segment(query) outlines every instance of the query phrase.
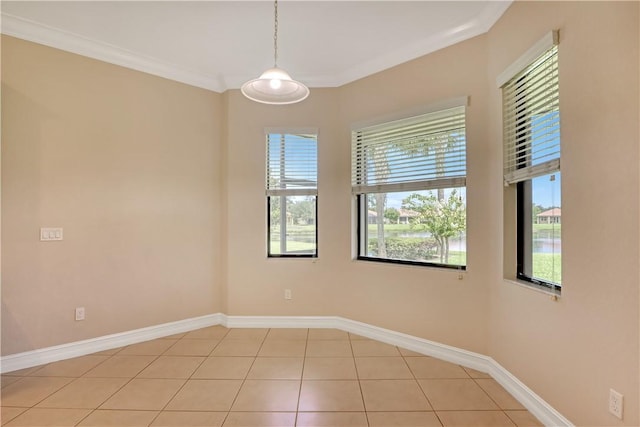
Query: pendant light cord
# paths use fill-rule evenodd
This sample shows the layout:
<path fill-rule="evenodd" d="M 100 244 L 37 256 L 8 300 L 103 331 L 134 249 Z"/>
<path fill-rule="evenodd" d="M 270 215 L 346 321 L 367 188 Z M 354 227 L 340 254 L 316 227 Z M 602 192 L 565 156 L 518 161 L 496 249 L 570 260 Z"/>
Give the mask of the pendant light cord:
<path fill-rule="evenodd" d="M 278 37 L 278 4 L 277 0 L 275 0 L 274 3 L 274 67 L 277 68 L 278 52 L 278 45 L 277 41 Z"/>

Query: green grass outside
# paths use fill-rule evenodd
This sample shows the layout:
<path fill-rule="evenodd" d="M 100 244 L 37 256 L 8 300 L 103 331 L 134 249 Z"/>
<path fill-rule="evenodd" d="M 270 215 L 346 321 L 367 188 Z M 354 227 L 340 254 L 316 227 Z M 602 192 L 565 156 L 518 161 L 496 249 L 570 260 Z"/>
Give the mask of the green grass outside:
<path fill-rule="evenodd" d="M 287 251 L 290 252 L 307 251 L 311 251 L 315 248 L 315 244 L 307 242 L 303 242 L 288 240 L 287 243 Z M 280 241 L 270 241 L 270 250 L 272 254 L 280 254 Z"/>
<path fill-rule="evenodd" d="M 449 251 L 449 255 L 448 264 L 453 265 L 460 266 L 466 266 L 466 252 L 458 251 Z M 439 262 L 439 258 L 440 257 L 436 258 L 437 262 Z"/>
<path fill-rule="evenodd" d="M 561 224 L 533 224 L 533 231 L 551 230 L 560 231 L 561 229 Z"/>
<path fill-rule="evenodd" d="M 384 224 L 384 230 L 386 231 L 405 232 L 416 231 L 416 227 L 412 229 L 410 224 Z M 368 229 L 369 233 L 377 233 L 377 224 L 368 224 Z"/>
<path fill-rule="evenodd" d="M 561 254 L 533 253 L 533 273 L 535 277 L 550 281 L 556 283 L 561 283 Z M 290 237 L 315 234 L 315 225 L 291 225 L 286 228 Z M 312 243 L 293 240 L 289 240 L 287 244 L 287 249 L 292 252 L 301 251 L 311 251 L 316 246 Z M 554 231 L 553 235 L 560 239 L 561 224 L 533 224 L 533 231 Z M 450 251 L 449 256 L 449 264 L 454 265 L 466 265 L 466 252 L 458 251 Z M 385 231 L 408 232 L 412 231 L 410 224 L 385 224 Z M 271 241 L 271 253 L 278 254 L 280 250 L 279 241 Z M 374 233 L 378 230 L 376 224 L 368 224 L 369 233 Z M 435 258 L 431 261 L 439 262 L 439 258 Z M 277 233 L 277 229 L 271 231 Z"/>
<path fill-rule="evenodd" d="M 561 284 L 561 254 L 541 253 L 533 253 L 533 275 L 534 277 L 555 283 Z"/>

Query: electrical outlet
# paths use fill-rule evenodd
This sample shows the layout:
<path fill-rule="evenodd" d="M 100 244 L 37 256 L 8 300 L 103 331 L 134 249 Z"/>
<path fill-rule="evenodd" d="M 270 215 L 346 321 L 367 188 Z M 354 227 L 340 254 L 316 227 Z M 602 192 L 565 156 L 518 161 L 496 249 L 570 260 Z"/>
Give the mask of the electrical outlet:
<path fill-rule="evenodd" d="M 284 299 L 287 300 L 291 300 L 292 298 L 292 293 L 290 289 L 285 289 L 284 292 Z"/>
<path fill-rule="evenodd" d="M 621 419 L 623 418 L 623 395 L 616 391 L 610 388 L 609 403 L 609 412 Z"/>
<path fill-rule="evenodd" d="M 85 308 L 83 307 L 77 307 L 75 310 L 75 320 L 77 321 L 81 321 L 85 319 Z"/>

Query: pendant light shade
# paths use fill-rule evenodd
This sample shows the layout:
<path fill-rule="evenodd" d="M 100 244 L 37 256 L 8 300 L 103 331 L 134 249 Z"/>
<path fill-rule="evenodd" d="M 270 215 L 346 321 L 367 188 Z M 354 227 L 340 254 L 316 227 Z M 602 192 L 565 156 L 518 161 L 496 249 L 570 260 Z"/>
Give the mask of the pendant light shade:
<path fill-rule="evenodd" d="M 274 0 L 274 67 L 267 70 L 258 78 L 249 81 L 242 85 L 241 91 L 245 97 L 254 101 L 266 104 L 278 105 L 291 104 L 299 102 L 307 98 L 309 94 L 309 90 L 304 84 L 292 79 L 288 73 L 277 66 L 278 50 L 277 40 L 278 32 L 278 7 L 277 0 Z"/>
<path fill-rule="evenodd" d="M 299 102 L 307 98 L 309 94 L 309 89 L 303 84 L 292 79 L 287 72 L 279 68 L 275 67 L 265 71 L 259 78 L 248 81 L 241 88 L 242 93 L 248 98 L 254 101 L 267 104 L 291 104 Z"/>

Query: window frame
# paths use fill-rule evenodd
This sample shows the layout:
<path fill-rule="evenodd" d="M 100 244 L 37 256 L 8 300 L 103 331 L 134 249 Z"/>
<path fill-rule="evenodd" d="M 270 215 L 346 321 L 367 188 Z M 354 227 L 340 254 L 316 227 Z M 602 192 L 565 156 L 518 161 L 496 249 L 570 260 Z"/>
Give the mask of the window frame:
<path fill-rule="evenodd" d="M 359 260 L 385 263 L 427 267 L 442 268 L 461 271 L 466 271 L 467 265 L 463 265 L 447 264 L 435 262 L 426 262 L 401 259 L 374 257 L 365 255 L 361 255 L 363 249 L 367 248 L 368 220 L 368 215 L 364 214 L 369 211 L 366 208 L 366 197 L 370 194 L 375 194 L 374 192 L 356 195 L 357 213 L 356 238 L 357 238 L 357 252 L 356 259 Z M 360 205 L 364 203 L 365 209 Z"/>
<path fill-rule="evenodd" d="M 399 188 L 397 183 L 392 183 L 387 191 L 383 191 L 386 184 L 376 184 L 378 191 L 374 191 L 355 190 L 356 184 L 353 177 L 355 165 L 353 158 L 354 148 L 353 149 L 354 139 L 352 135 L 352 192 L 354 200 L 355 216 L 355 232 L 354 259 L 365 261 L 436 268 L 442 268 L 461 271 L 467 271 L 467 261 L 465 265 L 447 264 L 438 262 L 376 257 L 367 255 L 368 229 L 368 206 L 367 197 L 372 194 L 383 193 L 387 194 L 409 192 L 436 191 L 440 189 L 446 189 L 467 188 L 466 178 L 467 174 L 466 158 L 467 152 L 466 127 L 466 116 L 468 104 L 468 97 L 460 97 L 441 102 L 371 120 L 354 123 L 351 128 L 353 133 L 365 128 L 389 123 L 400 120 L 408 120 L 432 113 L 440 113 L 453 108 L 463 108 L 465 127 L 464 151 L 465 163 L 465 172 L 463 177 L 439 178 L 440 181 L 449 181 L 450 186 L 430 186 L 428 181 L 424 181 L 422 185 L 410 182 L 407 189 Z M 467 235 L 468 225 L 465 220 L 464 236 Z M 466 196 L 465 197 L 465 219 L 467 215 Z"/>
<path fill-rule="evenodd" d="M 287 258 L 310 258 L 314 259 L 318 258 L 318 160 L 318 143 L 319 137 L 317 128 L 265 128 L 266 150 L 266 189 L 265 193 L 266 199 L 266 253 L 268 259 Z M 279 135 L 282 137 L 289 135 L 310 135 L 314 136 L 315 146 L 315 188 L 297 189 L 286 189 L 270 188 L 269 180 L 270 176 L 269 154 L 270 144 L 270 135 Z M 271 212 L 272 197 L 281 197 L 285 202 L 286 208 L 286 197 L 298 197 L 296 196 L 310 197 L 314 197 L 314 240 L 315 246 L 312 253 L 297 253 L 293 252 L 281 253 L 272 253 L 271 246 L 271 227 L 272 223 Z M 287 211 L 285 207 L 284 213 L 281 208 L 281 218 L 286 216 Z"/>
<path fill-rule="evenodd" d="M 272 197 L 281 197 L 285 198 L 291 196 L 271 196 L 267 195 L 266 201 L 267 201 L 267 257 L 270 258 L 318 258 L 318 195 L 310 195 L 306 197 L 314 197 L 314 204 L 315 210 L 314 214 L 315 218 L 314 225 L 315 249 L 313 253 L 297 253 L 291 252 L 276 254 L 271 253 L 271 214 L 270 216 L 271 208 L 270 204 Z"/>
<path fill-rule="evenodd" d="M 508 156 L 510 142 L 506 136 L 506 128 L 504 96 L 504 86 L 516 85 L 529 76 L 526 71 L 554 49 L 553 57 L 547 58 L 557 63 L 559 34 L 554 30 L 547 34 L 501 74 L 497 79 L 498 86 L 503 92 L 503 114 L 502 118 L 505 129 L 503 136 L 505 149 L 505 187 L 513 187 L 515 194 L 515 279 L 557 295 L 561 294 L 562 284 L 549 281 L 534 276 L 533 267 L 533 179 L 561 173 L 560 132 L 560 108 L 558 99 L 554 100 L 557 104 L 557 148 L 557 156 L 533 165 L 534 158 L 532 144 L 533 139 L 528 133 L 532 128 L 531 122 L 536 115 L 525 112 L 528 107 L 526 100 L 518 108 L 515 104 L 511 105 L 515 119 L 512 123 L 517 130 L 512 134 L 516 141 L 515 150 L 510 152 L 514 157 Z M 559 77 L 556 71 L 554 96 L 559 97 Z M 554 133 L 545 131 L 545 137 Z M 560 189 L 560 201 L 563 193 Z M 515 108 L 523 109 L 521 113 Z M 508 169 L 507 164 L 512 165 Z"/>

